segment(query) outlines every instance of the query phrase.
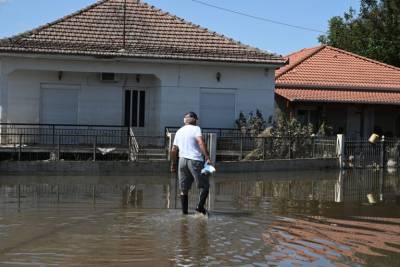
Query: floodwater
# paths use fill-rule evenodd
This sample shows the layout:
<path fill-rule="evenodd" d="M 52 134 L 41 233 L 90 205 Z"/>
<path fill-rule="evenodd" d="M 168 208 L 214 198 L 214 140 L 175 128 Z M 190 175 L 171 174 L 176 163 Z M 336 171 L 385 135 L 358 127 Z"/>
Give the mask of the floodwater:
<path fill-rule="evenodd" d="M 231 174 L 218 175 L 211 179 L 212 190 L 208 206 L 211 212 L 209 217 L 193 214 L 184 217 L 180 212 L 175 178 L 167 175 L 131 177 L 127 175 L 89 176 L 9 175 L 0 177 L 0 266 L 400 266 L 400 174 L 396 171 L 354 170 L 345 172 L 318 172 Z M 196 192 L 192 192 L 190 202 L 193 210 L 196 199 Z"/>

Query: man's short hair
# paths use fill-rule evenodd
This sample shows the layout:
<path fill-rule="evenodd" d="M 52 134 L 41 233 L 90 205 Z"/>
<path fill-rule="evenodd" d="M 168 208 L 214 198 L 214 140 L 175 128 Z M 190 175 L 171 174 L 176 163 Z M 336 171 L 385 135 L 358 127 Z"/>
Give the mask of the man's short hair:
<path fill-rule="evenodd" d="M 198 117 L 196 113 L 191 111 L 191 112 L 186 113 L 184 117 L 187 118 L 192 118 L 196 120 L 198 120 Z"/>

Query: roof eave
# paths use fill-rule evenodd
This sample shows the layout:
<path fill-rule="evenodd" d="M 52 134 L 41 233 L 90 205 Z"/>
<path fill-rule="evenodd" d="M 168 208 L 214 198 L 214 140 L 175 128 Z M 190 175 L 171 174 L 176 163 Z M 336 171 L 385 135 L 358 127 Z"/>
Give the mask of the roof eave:
<path fill-rule="evenodd" d="M 204 58 L 204 59 L 186 57 L 156 56 L 140 56 L 118 55 L 107 55 L 99 54 L 89 55 L 73 54 L 30 52 L 19 52 L 1 51 L 0 49 L 0 56 L 7 57 L 17 57 L 41 59 L 59 59 L 64 60 L 68 59 L 73 60 L 111 61 L 126 62 L 160 63 L 181 64 L 218 65 L 230 65 L 235 66 L 258 67 L 277 68 L 285 65 L 285 61 L 282 59 L 260 60 L 241 60 Z"/>
<path fill-rule="evenodd" d="M 384 87 L 386 86 L 379 87 L 365 86 L 343 85 L 329 85 L 307 84 L 292 84 L 282 83 L 276 82 L 275 87 L 278 89 L 297 89 L 302 90 L 300 89 L 309 90 L 322 90 L 326 89 L 327 90 L 348 91 L 374 91 L 372 92 L 378 91 L 380 92 L 385 91 L 392 92 L 392 91 L 396 92 L 400 92 L 400 87 Z"/>
<path fill-rule="evenodd" d="M 400 103 L 396 102 L 381 102 L 375 101 L 377 102 L 371 101 L 372 102 L 366 101 L 361 101 L 353 100 L 355 101 L 349 100 L 350 101 L 336 100 L 325 100 L 305 99 L 299 99 L 295 98 L 291 99 L 285 97 L 281 95 L 280 96 L 294 103 L 325 103 L 344 104 L 359 104 L 378 105 L 400 105 Z"/>

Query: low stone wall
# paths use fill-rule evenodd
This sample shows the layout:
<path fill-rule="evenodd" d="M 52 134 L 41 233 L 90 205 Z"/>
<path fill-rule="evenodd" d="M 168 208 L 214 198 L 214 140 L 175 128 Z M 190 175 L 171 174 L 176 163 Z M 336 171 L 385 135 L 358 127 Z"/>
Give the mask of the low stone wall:
<path fill-rule="evenodd" d="M 19 162 L 0 162 L 0 173 L 71 173 L 104 174 L 122 173 L 129 174 L 152 174 L 169 172 L 169 162 L 164 161 L 140 162 L 104 162 L 100 161 L 92 162 L 67 161 L 51 162 L 35 161 Z M 254 172 L 279 171 L 314 170 L 339 168 L 338 159 L 334 158 L 329 158 L 325 159 L 302 159 L 280 160 L 254 161 L 226 162 L 219 162 L 216 167 L 218 172 L 224 173 L 235 172 Z"/>

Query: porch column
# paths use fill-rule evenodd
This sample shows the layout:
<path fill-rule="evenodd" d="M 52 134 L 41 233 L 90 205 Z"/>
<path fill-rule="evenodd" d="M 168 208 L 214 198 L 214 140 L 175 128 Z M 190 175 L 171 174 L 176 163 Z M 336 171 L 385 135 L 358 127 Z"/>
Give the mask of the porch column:
<path fill-rule="evenodd" d="M 7 106 L 8 84 L 8 74 L 5 70 L 5 66 L 3 61 L 0 60 L 0 122 L 7 122 L 6 117 Z M 5 142 L 4 137 L 0 135 L 0 144 L 4 142 Z M 0 134 L 4 132 L 4 131 L 3 127 L 0 127 Z"/>
<path fill-rule="evenodd" d="M 4 61 L 0 61 L 0 122 L 4 123 L 7 122 L 8 101 L 8 77 L 9 75 L 13 70 L 6 68 Z"/>
<path fill-rule="evenodd" d="M 4 64 L 0 59 L 0 122 L 3 122 L 3 102 L 4 96 L 3 98 L 5 87 L 7 86 L 6 83 L 6 78 L 4 73 Z"/>

